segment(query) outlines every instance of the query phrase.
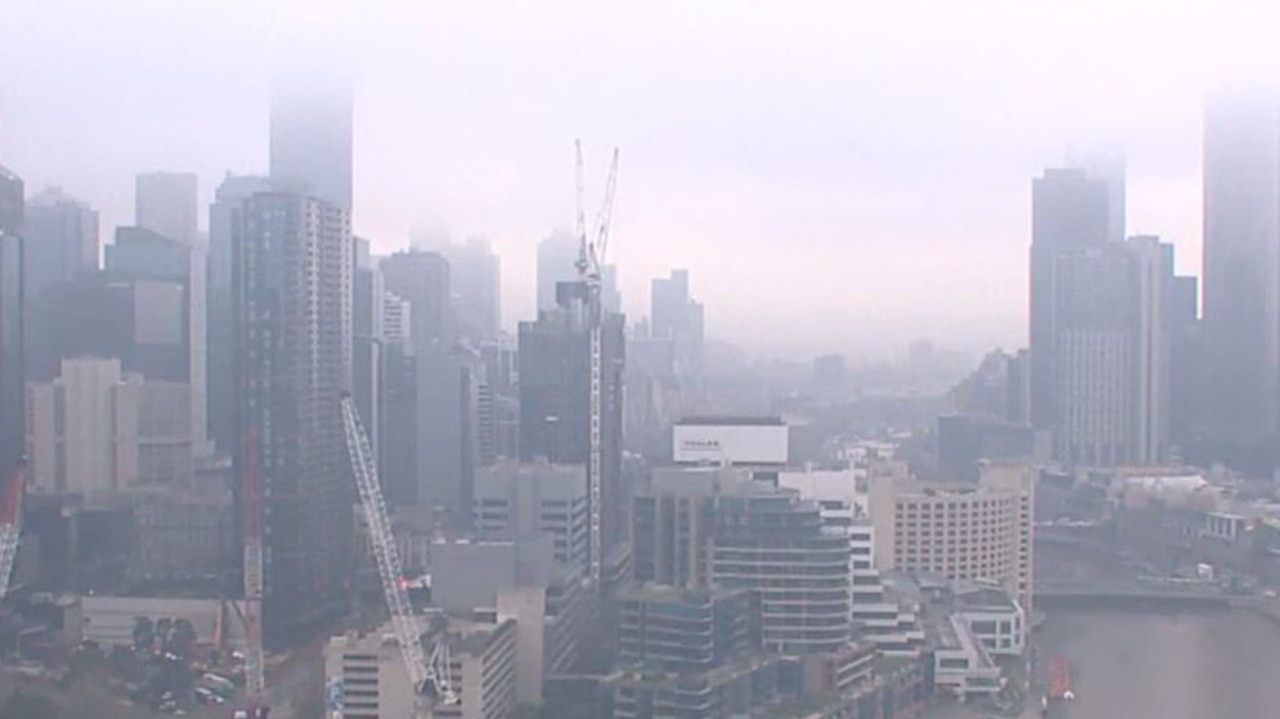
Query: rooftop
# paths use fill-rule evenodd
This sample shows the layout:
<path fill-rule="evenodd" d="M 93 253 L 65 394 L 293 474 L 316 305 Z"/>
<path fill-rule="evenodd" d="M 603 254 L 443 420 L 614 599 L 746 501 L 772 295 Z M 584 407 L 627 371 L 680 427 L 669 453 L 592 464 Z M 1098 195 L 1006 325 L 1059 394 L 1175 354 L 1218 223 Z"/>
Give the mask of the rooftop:
<path fill-rule="evenodd" d="M 681 419 L 676 424 L 680 426 L 715 426 L 719 425 L 742 426 L 787 426 L 781 417 L 771 416 L 694 416 Z"/>

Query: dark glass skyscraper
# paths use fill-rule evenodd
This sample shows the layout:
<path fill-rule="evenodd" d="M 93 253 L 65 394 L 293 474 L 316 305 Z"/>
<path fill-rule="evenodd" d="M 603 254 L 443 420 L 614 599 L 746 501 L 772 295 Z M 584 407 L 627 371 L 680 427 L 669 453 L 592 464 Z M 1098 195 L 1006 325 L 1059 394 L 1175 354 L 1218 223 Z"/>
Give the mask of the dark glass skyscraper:
<path fill-rule="evenodd" d="M 352 569 L 354 493 L 339 408 L 340 395 L 351 387 L 353 251 L 348 214 L 343 209 L 309 196 L 275 192 L 255 195 L 244 202 L 234 233 L 234 317 L 236 322 L 238 422 L 236 457 L 243 470 L 251 437 L 256 437 L 265 499 L 265 571 L 264 628 L 277 636 L 342 607 Z"/>
<path fill-rule="evenodd" d="M 518 341 L 520 392 L 520 455 L 526 462 L 540 457 L 559 464 L 588 464 L 590 449 L 589 338 L 584 284 L 564 281 L 558 285 L 558 306 L 555 310 L 541 312 L 538 321 L 520 323 Z M 624 517 L 621 480 L 624 347 L 624 315 L 605 312 L 602 335 L 602 419 L 601 434 L 604 458 L 601 482 L 601 533 L 606 552 L 623 534 L 621 527 Z"/>
<path fill-rule="evenodd" d="M 22 235 L 24 203 L 23 197 L 24 185 L 19 177 L 0 166 L 0 483 L 24 452 L 25 387 L 24 358 L 23 244 Z"/>
<path fill-rule="evenodd" d="M 1055 311 L 1054 278 L 1056 259 L 1064 250 L 1102 246 L 1108 241 L 1110 220 L 1109 189 L 1105 181 L 1095 179 L 1078 169 L 1053 169 L 1033 181 L 1030 310 L 1030 346 L 1031 378 L 1030 409 L 1032 426 L 1042 429 L 1053 429 L 1057 415 L 1055 404 L 1056 371 L 1054 353 L 1058 322 Z"/>
<path fill-rule="evenodd" d="M 1211 416 L 1207 428 L 1219 446 L 1243 448 L 1267 443 L 1275 435 L 1280 407 L 1280 99 L 1223 94 L 1209 102 L 1205 115 L 1204 156 L 1203 322 L 1208 360 L 1206 364 Z"/>

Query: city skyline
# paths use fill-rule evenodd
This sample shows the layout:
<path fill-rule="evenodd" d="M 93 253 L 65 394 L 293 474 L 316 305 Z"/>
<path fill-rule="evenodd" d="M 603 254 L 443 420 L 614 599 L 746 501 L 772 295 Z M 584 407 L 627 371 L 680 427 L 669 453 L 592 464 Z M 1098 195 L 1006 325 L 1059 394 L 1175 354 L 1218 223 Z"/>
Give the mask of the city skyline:
<path fill-rule="evenodd" d="M 1115 139 L 1128 148 L 1130 230 L 1171 240 L 1185 272 L 1200 267 L 1200 128 L 1203 94 L 1231 77 L 1247 77 L 1275 51 L 1255 48 L 1246 6 L 1236 21 L 1170 8 L 1161 32 L 1132 34 L 1137 19 L 1120 12 L 1114 22 L 1086 28 L 1084 10 L 1001 20 L 986 59 L 960 58 L 957 87 L 938 74 L 916 73 L 911 82 L 887 83 L 862 66 L 926 67 L 961 52 L 963 33 L 1000 19 L 995 4 L 958 18 L 937 7 L 930 15 L 957 23 L 955 35 L 924 29 L 918 41 L 885 41 L 827 30 L 806 38 L 822 15 L 815 7 L 742 13 L 741 28 L 721 29 L 714 4 L 668 29 L 644 22 L 609 45 L 618 20 L 549 7 L 515 48 L 528 67 L 499 52 L 524 17 L 517 8 L 440 11 L 388 30 L 385 11 L 364 19 L 317 15 L 305 42 L 286 27 L 297 12 L 281 10 L 282 50 L 266 50 L 258 28 L 235 59 L 211 51 L 210 41 L 245 28 L 214 10 L 154 14 L 141 23 L 157 53 L 176 51 L 163 72 L 135 57 L 94 64 L 51 57 L 43 44 L 56 25 L 36 9 L 19 9 L 22 35 L 2 38 L 19 63 L 0 73 L 6 87 L 0 159 L 25 178 L 31 193 L 56 182 L 101 210 L 105 233 L 131 216 L 127 178 L 156 169 L 199 173 L 202 212 L 224 174 L 267 170 L 268 62 L 290 50 L 302 55 L 346 32 L 355 87 L 355 230 L 383 254 L 404 246 L 416 227 L 451 228 L 455 242 L 470 234 L 489 236 L 504 261 L 503 325 L 533 318 L 535 244 L 557 227 L 572 226 L 572 137 L 584 137 L 589 175 L 600 171 L 608 147 L 621 146 L 622 166 L 613 251 L 629 316 L 645 314 L 648 280 L 688 266 L 709 309 L 708 332 L 759 353 L 796 357 L 831 351 L 883 357 L 922 335 L 975 352 L 990 345 L 1019 346 L 1024 340 L 1029 175 L 1062 163 L 1068 146 Z M 756 279 L 765 272 L 810 273 L 814 264 L 846 268 L 811 279 L 809 299 Z M 678 80 L 667 61 L 636 65 L 634 50 L 669 44 L 684 73 Z M 48 90 L 73 80 L 96 112 L 72 112 Z M 793 326 L 797 315 L 845 326 L 839 342 Z M 1097 51 L 1080 58 L 1057 38 L 1088 29 Z M 1187 50 L 1203 27 L 1216 28 L 1240 41 Z M 145 110 L 163 131 L 138 138 L 128 119 Z M 1043 58 L 1015 67 L 1030 41 L 1045 43 Z M 602 69 L 588 74 L 577 54 L 589 50 Z M 128 5 L 104 27 L 141 16 Z M 945 315 L 960 295 L 970 309 L 959 317 Z M 416 30 L 427 34 L 424 49 L 406 44 Z M 577 51 L 557 50 L 569 36 L 582 38 Z M 382 48 L 369 48 L 376 30 L 388 34 Z M 123 55 L 112 46 L 100 48 L 109 61 Z M 705 33 L 713 61 L 698 54 Z M 496 20 L 492 38 L 474 30 Z M 192 46 L 177 52 L 171 38 L 181 37 Z M 981 271 L 952 272 L 959 260 Z M 884 22 L 910 22 L 910 11 Z M 494 95 L 489 86 L 522 90 Z"/>

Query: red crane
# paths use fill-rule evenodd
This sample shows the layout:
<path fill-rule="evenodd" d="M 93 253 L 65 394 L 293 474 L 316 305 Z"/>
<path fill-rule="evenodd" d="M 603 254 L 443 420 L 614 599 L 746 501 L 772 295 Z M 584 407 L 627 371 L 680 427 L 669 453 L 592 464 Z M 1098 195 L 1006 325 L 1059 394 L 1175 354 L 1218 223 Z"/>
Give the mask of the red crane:
<path fill-rule="evenodd" d="M 263 489 L 259 460 L 260 436 L 255 430 L 247 438 L 244 457 L 242 503 L 243 521 L 244 620 L 246 635 L 245 666 L 246 705 L 245 714 L 248 719 L 258 719 L 261 715 L 265 684 L 261 618 L 263 591 Z"/>

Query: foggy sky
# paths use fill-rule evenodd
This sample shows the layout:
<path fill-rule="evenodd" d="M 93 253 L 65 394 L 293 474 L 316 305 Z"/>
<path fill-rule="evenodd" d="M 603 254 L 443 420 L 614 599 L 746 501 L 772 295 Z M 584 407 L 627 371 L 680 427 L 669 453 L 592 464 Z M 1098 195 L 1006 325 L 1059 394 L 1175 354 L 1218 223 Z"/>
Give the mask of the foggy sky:
<path fill-rule="evenodd" d="M 1264 2 L 987 2 L 751 2 L 735 0 L 604 2 L 379 2 L 115 0 L 111 2 L 0 2 L 0 162 L 24 176 L 30 193 L 56 183 L 103 211 L 103 234 L 132 221 L 134 172 L 194 169 L 206 203 L 223 174 L 266 171 L 267 93 L 274 67 L 298 62 L 343 68 L 356 84 L 355 230 L 384 252 L 404 246 L 415 226 L 488 236 L 503 257 L 504 325 L 533 314 L 535 242 L 555 227 L 572 225 L 572 140 L 580 135 L 586 149 L 589 217 L 598 201 L 607 153 L 616 144 L 623 154 L 609 261 L 619 264 L 626 310 L 647 315 L 648 280 L 680 265 L 691 268 L 694 293 L 707 304 L 708 333 L 758 351 L 797 357 L 828 351 L 878 356 L 922 335 L 973 351 L 1025 343 L 1031 177 L 1075 145 L 1118 144 L 1127 149 L 1129 173 L 1128 231 L 1159 234 L 1177 245 L 1179 271 L 1199 271 L 1201 97 L 1227 79 L 1273 80 L 1280 71 L 1279 12 Z"/>

